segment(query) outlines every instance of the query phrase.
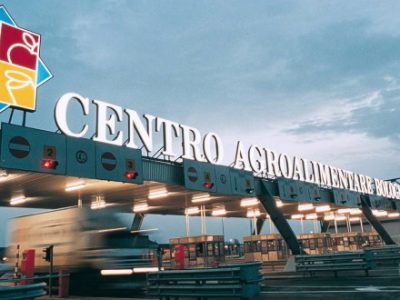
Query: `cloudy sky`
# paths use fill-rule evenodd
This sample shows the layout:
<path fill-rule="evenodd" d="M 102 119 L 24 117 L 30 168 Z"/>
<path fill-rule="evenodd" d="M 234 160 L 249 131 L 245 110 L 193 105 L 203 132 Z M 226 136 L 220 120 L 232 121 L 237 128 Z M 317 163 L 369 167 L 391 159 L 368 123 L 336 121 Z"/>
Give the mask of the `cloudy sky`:
<path fill-rule="evenodd" d="M 198 128 L 202 132 L 216 131 L 223 139 L 228 157 L 232 157 L 233 147 L 238 139 L 249 146 L 254 142 L 262 146 L 383 179 L 400 176 L 400 54 L 400 2 L 396 1 L 119 1 L 104 1 L 2 0 L 4 4 L 19 26 L 38 32 L 42 35 L 41 56 L 54 75 L 53 79 L 39 89 L 38 100 L 38 112 L 29 116 L 27 125 L 50 130 L 57 129 L 52 116 L 55 102 L 65 92 L 74 91 L 91 98 L 100 99 L 145 113 L 156 115 Z M 8 111 L 1 114 L 0 120 L 7 120 Z"/>

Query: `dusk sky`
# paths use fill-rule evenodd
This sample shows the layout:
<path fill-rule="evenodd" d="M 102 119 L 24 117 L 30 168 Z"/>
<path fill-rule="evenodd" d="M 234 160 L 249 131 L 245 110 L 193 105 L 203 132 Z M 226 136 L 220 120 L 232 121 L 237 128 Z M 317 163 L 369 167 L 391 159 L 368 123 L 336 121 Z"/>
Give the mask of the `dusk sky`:
<path fill-rule="evenodd" d="M 55 77 L 39 88 L 37 112 L 28 116 L 27 125 L 52 131 L 56 130 L 53 114 L 54 105 L 59 97 L 66 92 L 74 91 L 92 99 L 99 99 L 144 113 L 148 113 L 198 128 L 203 133 L 212 131 L 219 134 L 224 142 L 227 164 L 233 161 L 234 144 L 240 139 L 247 146 L 256 143 L 261 146 L 371 176 L 386 179 L 400 176 L 400 20 L 398 16 L 400 2 L 396 1 L 119 1 L 100 1 L 6 0 L 2 2 L 19 26 L 41 34 L 41 57 Z M 0 114 L 0 121 L 8 120 L 9 111 Z"/>

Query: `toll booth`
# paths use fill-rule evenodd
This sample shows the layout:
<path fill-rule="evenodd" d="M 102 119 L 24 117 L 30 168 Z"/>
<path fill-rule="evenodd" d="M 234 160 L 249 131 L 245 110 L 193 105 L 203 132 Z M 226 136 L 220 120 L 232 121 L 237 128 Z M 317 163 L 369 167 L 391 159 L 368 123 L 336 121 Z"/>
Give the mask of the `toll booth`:
<path fill-rule="evenodd" d="M 346 232 L 342 233 L 331 233 L 330 235 L 332 251 L 336 252 L 337 251 L 352 251 L 360 249 L 359 234 L 358 232 Z"/>
<path fill-rule="evenodd" d="M 184 268 L 199 267 L 208 267 L 215 266 L 224 261 L 224 235 L 201 235 L 199 236 L 184 237 L 172 238 L 169 240 L 170 244 L 171 262 L 175 262 L 175 250 L 177 245 L 182 245 L 184 248 Z"/>
<path fill-rule="evenodd" d="M 380 236 L 379 236 L 377 232 L 373 231 L 371 232 L 363 232 L 359 233 L 359 238 L 360 248 L 364 249 L 366 248 L 375 247 L 379 247 L 384 245 L 384 243 Z"/>
<path fill-rule="evenodd" d="M 376 231 L 370 232 L 356 232 L 334 233 L 330 233 L 331 239 L 331 245 L 333 251 L 350 251 L 368 248 L 373 247 L 378 247 L 384 245 L 383 241 Z"/>
<path fill-rule="evenodd" d="M 330 245 L 329 241 L 330 239 L 329 234 L 325 233 L 314 233 L 312 234 L 301 234 L 297 236 L 297 238 L 303 249 L 306 253 L 311 254 L 319 254 L 326 253 L 330 251 Z"/>
<path fill-rule="evenodd" d="M 372 231 L 373 232 L 353 232 L 331 233 L 314 233 L 297 235 L 297 238 L 303 249 L 307 254 L 320 254 L 339 251 L 353 251 L 373 247 L 378 247 L 384 244 L 381 238 L 376 232 Z M 276 261 L 288 259 L 290 252 L 285 242 L 279 234 L 267 234 L 265 235 L 256 235 L 244 237 L 244 255 L 245 261 Z"/>
<path fill-rule="evenodd" d="M 283 260 L 287 259 L 290 254 L 290 252 L 285 242 L 280 234 L 274 233 L 276 234 L 267 234 L 247 236 L 243 238 L 244 242 L 244 251 L 245 261 L 274 261 Z"/>
<path fill-rule="evenodd" d="M 226 257 L 239 257 L 243 256 L 243 246 L 239 241 L 238 239 L 231 239 L 227 241 L 226 240 L 224 247 L 225 250 L 224 251 Z"/>

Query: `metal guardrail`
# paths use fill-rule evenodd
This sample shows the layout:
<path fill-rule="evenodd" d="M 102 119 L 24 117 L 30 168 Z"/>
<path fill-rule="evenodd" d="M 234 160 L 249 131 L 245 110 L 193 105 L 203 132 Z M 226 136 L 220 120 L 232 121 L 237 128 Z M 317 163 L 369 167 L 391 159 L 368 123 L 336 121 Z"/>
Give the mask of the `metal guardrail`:
<path fill-rule="evenodd" d="M 33 299 L 47 294 L 46 287 L 47 287 L 46 283 L 42 282 L 43 283 L 25 284 L 27 285 L 10 286 L 0 287 L 0 299 L 6 299 L 10 300 L 19 299 Z"/>
<path fill-rule="evenodd" d="M 18 278 L 10 277 L 4 277 L 0 278 L 0 288 L 8 289 L 12 287 L 17 289 L 20 288 L 24 291 L 24 287 L 31 286 L 37 284 L 44 284 L 43 289 L 45 293 L 38 296 L 49 294 L 50 289 L 50 285 L 48 285 L 44 282 L 49 282 L 50 279 L 58 279 L 58 282 L 54 282 L 54 286 L 52 286 L 52 291 L 56 290 L 59 297 L 69 297 L 69 281 L 70 273 L 60 272 L 60 273 L 51 275 L 39 275 L 32 277 L 27 277 L 23 276 Z M 6 297 L 4 298 L 0 291 L 0 299 L 32 299 L 35 297 L 17 298 L 10 298 Z"/>
<path fill-rule="evenodd" d="M 262 272 L 264 275 L 267 274 L 275 272 L 283 272 L 283 271 L 285 268 L 287 262 L 286 258 L 285 260 L 267 261 L 263 262 L 262 265 Z"/>
<path fill-rule="evenodd" d="M 206 299 L 208 297 L 227 297 L 232 298 L 236 297 L 246 299 L 257 296 L 260 292 L 260 283 L 262 279 L 260 272 L 261 263 L 248 263 L 239 265 L 228 265 L 217 268 L 193 269 L 166 271 L 162 271 L 148 274 L 148 294 L 154 296 L 170 298 L 168 297 L 202 297 Z"/>
<path fill-rule="evenodd" d="M 387 264 L 387 263 L 391 264 L 400 262 L 400 246 L 388 245 L 389 246 L 385 246 L 377 248 L 371 248 L 364 251 L 366 252 L 370 252 L 372 256 L 374 261 L 376 262 L 378 266 L 382 264 Z"/>
<path fill-rule="evenodd" d="M 58 279 L 58 278 L 62 277 L 66 278 L 70 277 L 70 275 L 69 273 L 65 273 L 61 275 L 60 274 L 46 275 L 37 275 L 33 277 L 25 277 L 25 276 L 18 278 L 0 278 L 0 284 L 4 282 L 19 282 L 29 280 L 35 281 L 42 280 L 47 280 L 50 278 Z"/>
<path fill-rule="evenodd" d="M 316 272 L 324 272 L 333 271 L 336 278 L 339 271 L 349 271 L 364 270 L 368 277 L 368 271 L 374 268 L 375 264 L 374 258 L 372 252 L 360 251 L 356 252 L 338 252 L 329 254 L 307 255 L 296 255 L 295 257 L 296 271 L 301 272 L 309 272 L 311 276 Z"/>

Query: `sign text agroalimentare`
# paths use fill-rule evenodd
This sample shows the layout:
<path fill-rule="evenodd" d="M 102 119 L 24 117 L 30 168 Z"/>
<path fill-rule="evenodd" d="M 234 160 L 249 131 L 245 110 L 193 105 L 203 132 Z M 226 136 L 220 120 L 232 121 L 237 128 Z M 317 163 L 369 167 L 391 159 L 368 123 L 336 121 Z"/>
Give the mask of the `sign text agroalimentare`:
<path fill-rule="evenodd" d="M 173 159 L 180 157 L 188 159 L 216 164 L 222 164 L 224 151 L 222 140 L 216 133 L 210 132 L 203 135 L 198 129 L 156 116 L 144 114 L 142 119 L 134 109 L 126 108 L 100 100 L 91 100 L 76 93 L 66 93 L 58 101 L 55 108 L 55 120 L 58 127 L 64 134 L 79 138 L 90 135 L 96 141 L 136 149 L 141 148 L 140 144 L 149 152 L 153 151 L 155 133 L 160 135 L 163 142 L 161 154 Z M 317 162 L 290 156 L 284 153 L 279 153 L 254 144 L 246 149 L 241 141 L 237 141 L 234 162 L 234 167 L 250 170 L 261 177 L 281 177 L 313 183 L 324 186 L 346 189 L 367 194 L 374 194 L 389 198 L 400 199 L 400 184 L 386 181 L 344 170 Z M 83 126 L 77 125 L 76 115 L 74 115 L 74 126 L 68 122 L 68 108 L 71 103 L 78 104 L 82 110 L 82 116 L 96 115 L 96 124 L 93 128 L 83 117 Z M 122 128 L 127 128 L 127 134 Z"/>

